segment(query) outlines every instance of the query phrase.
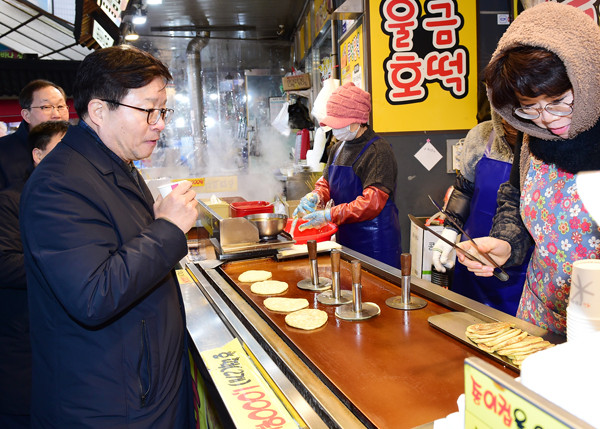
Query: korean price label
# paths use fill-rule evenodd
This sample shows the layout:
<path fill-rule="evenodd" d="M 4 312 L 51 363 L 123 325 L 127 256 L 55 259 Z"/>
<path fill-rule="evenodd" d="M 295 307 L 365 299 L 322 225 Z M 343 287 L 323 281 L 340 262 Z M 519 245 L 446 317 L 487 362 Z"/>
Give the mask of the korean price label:
<path fill-rule="evenodd" d="M 222 347 L 202 352 L 201 356 L 237 428 L 260 429 L 297 429 L 298 425 L 251 361 L 238 340 L 234 339 Z"/>

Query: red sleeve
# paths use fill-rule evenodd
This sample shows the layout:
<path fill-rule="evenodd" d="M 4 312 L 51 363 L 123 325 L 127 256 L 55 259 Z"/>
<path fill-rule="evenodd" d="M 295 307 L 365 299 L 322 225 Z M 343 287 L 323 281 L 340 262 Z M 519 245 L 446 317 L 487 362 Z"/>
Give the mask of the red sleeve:
<path fill-rule="evenodd" d="M 380 213 L 389 198 L 389 194 L 373 186 L 369 186 L 363 190 L 363 194 L 350 203 L 345 203 L 337 205 L 331 208 L 331 219 L 335 224 L 354 223 L 373 219 Z"/>
<path fill-rule="evenodd" d="M 315 189 L 312 191 L 317 194 L 318 194 L 320 203 L 324 206 L 330 199 L 330 195 L 329 184 L 327 180 L 322 176 L 315 182 Z"/>

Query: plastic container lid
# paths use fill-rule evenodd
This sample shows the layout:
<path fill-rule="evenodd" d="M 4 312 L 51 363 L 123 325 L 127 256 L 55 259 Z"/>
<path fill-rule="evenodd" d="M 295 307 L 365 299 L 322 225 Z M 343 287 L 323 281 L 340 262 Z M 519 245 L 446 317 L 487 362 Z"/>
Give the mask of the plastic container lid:
<path fill-rule="evenodd" d="M 274 207 L 271 202 L 263 201 L 245 201 L 243 202 L 231 202 L 230 207 L 231 217 L 241 217 L 252 214 L 263 213 L 274 213 Z"/>
<path fill-rule="evenodd" d="M 312 228 L 301 231 L 297 230 L 299 226 L 307 222 L 306 220 L 298 219 L 293 237 L 297 244 L 305 244 L 309 240 L 316 240 L 317 242 L 321 242 L 330 240 L 332 235 L 336 233 L 338 229 L 337 225 L 330 222 L 326 225 L 317 229 Z M 293 219 L 289 217 L 286 226 L 284 230 L 290 234 Z"/>

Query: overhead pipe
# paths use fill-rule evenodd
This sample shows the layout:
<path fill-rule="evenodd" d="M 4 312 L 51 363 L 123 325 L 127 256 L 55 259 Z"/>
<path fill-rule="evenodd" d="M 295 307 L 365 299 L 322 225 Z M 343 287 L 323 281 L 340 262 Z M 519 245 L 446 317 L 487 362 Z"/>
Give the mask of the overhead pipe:
<path fill-rule="evenodd" d="M 189 43 L 186 50 L 186 61 L 188 80 L 192 137 L 194 144 L 195 166 L 197 170 L 207 166 L 207 141 L 204 120 L 202 72 L 201 51 L 208 43 L 210 33 L 207 31 L 200 31 Z M 195 172 L 200 174 L 200 171 Z"/>

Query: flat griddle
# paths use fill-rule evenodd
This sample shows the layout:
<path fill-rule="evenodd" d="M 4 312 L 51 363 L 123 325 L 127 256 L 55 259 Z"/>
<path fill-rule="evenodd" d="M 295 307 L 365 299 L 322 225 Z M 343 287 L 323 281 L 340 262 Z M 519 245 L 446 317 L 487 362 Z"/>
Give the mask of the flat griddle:
<path fill-rule="evenodd" d="M 362 275 L 362 301 L 377 303 L 381 309 L 381 315 L 368 320 L 353 322 L 339 320 L 334 316 L 335 307 L 321 304 L 316 299 L 317 293 L 299 289 L 296 282 L 310 277 L 310 264 L 307 258 L 282 261 L 278 262 L 270 258 L 226 262 L 219 269 L 223 276 L 238 290 L 240 294 L 317 375 L 367 426 L 385 428 L 410 428 L 441 418 L 457 410 L 456 400 L 464 391 L 464 359 L 473 356 L 483 358 L 510 375 L 518 375 L 512 369 L 490 358 L 487 353 L 477 350 L 430 326 L 429 319 L 434 316 L 450 313 L 448 309 L 430 300 L 424 309 L 410 311 L 396 310 L 385 305 L 386 299 L 402 293 L 398 286 L 363 270 Z M 249 283 L 238 283 L 237 277 L 246 270 L 267 270 L 273 273 L 273 279 L 288 282 L 289 288 L 284 297 L 309 299 L 309 308 L 317 308 L 326 311 L 329 317 L 326 325 L 314 331 L 305 331 L 285 325 L 284 314 L 272 312 L 264 307 L 263 301 L 266 297 L 252 294 Z M 351 289 L 351 267 L 349 261 L 341 261 L 341 289 Z M 330 257 L 326 255 L 318 258 L 320 276 L 330 277 Z"/>

